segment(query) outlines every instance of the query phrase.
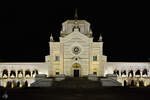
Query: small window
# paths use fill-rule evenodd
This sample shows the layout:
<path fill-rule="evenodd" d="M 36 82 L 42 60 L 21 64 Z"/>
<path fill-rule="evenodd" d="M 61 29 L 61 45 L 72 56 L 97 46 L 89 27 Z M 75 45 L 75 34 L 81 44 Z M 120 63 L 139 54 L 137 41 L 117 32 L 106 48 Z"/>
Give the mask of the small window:
<path fill-rule="evenodd" d="M 60 57 L 58 56 L 56 56 L 55 59 L 55 61 L 60 61 Z"/>
<path fill-rule="evenodd" d="M 76 62 L 78 59 L 79 58 L 75 58 Z"/>
<path fill-rule="evenodd" d="M 93 61 L 97 61 L 97 56 L 93 56 Z"/>
<path fill-rule="evenodd" d="M 97 72 L 93 72 L 93 75 L 97 75 Z"/>
<path fill-rule="evenodd" d="M 56 75 L 59 75 L 61 73 L 57 72 L 56 71 Z"/>

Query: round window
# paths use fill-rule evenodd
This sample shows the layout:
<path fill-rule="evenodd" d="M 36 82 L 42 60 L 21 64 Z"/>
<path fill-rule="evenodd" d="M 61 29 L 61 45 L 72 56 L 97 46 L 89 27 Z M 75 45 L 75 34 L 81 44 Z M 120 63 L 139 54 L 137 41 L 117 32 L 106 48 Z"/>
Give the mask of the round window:
<path fill-rule="evenodd" d="M 79 47 L 74 47 L 73 49 L 73 53 L 77 55 L 78 54 L 79 54 L 81 50 L 80 49 Z"/>

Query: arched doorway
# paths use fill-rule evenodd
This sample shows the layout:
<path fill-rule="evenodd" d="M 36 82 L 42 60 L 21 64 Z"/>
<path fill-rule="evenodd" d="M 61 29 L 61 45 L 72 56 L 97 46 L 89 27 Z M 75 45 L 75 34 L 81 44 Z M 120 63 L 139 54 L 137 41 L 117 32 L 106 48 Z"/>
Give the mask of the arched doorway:
<path fill-rule="evenodd" d="M 9 81 L 7 83 L 7 88 L 11 88 L 12 87 L 12 83 L 13 82 Z"/>
<path fill-rule="evenodd" d="M 130 86 L 134 86 L 134 80 L 131 80 L 131 82 Z"/>
<path fill-rule="evenodd" d="M 20 87 L 20 83 L 21 84 L 19 80 L 17 83 L 17 87 Z"/>
<path fill-rule="evenodd" d="M 139 86 L 142 87 L 144 86 L 144 82 L 142 81 L 143 80 L 139 81 Z"/>
<path fill-rule="evenodd" d="M 72 65 L 73 78 L 74 77 L 80 77 L 81 71 L 80 73 L 81 69 L 80 71 L 81 67 L 80 64 L 76 63 Z"/>
<path fill-rule="evenodd" d="M 25 81 L 24 86 L 24 87 L 28 87 L 28 81 Z"/>
<path fill-rule="evenodd" d="M 127 81 L 125 79 L 124 81 L 124 87 L 128 86 L 127 85 Z"/>

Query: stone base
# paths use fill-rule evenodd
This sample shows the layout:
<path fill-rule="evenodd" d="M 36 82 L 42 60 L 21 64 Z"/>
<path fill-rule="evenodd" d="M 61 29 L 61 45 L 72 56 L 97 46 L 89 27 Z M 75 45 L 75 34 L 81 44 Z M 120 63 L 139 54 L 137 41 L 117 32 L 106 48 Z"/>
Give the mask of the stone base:
<path fill-rule="evenodd" d="M 39 80 L 38 80 L 31 84 L 31 87 L 51 87 L 53 82 L 53 79 L 41 79 Z"/>
<path fill-rule="evenodd" d="M 117 80 L 117 75 L 111 74 L 107 74 L 106 77 L 116 80 Z"/>
<path fill-rule="evenodd" d="M 43 74 L 39 74 L 35 76 L 35 81 L 41 80 L 42 79 L 46 79 L 47 77 L 47 75 Z"/>
<path fill-rule="evenodd" d="M 48 77 L 44 74 L 38 74 L 40 75 L 36 75 L 35 80 L 35 82 L 31 84 L 31 87 L 51 87 L 53 82 L 53 79 L 51 78 L 46 78 Z"/>
<path fill-rule="evenodd" d="M 97 75 L 88 75 L 88 79 L 92 81 L 98 81 L 98 79 Z"/>
<path fill-rule="evenodd" d="M 101 80 L 102 86 L 107 87 L 118 86 L 122 86 L 122 84 L 116 80 L 112 78 L 106 78 L 108 77 L 104 78 L 99 79 Z"/>
<path fill-rule="evenodd" d="M 65 80 L 65 75 L 59 75 L 55 77 L 55 81 L 60 81 Z"/>

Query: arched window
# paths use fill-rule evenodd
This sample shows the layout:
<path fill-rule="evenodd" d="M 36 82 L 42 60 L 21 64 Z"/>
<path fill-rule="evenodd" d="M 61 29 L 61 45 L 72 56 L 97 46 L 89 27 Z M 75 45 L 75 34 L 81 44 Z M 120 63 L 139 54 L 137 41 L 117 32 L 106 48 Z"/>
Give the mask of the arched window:
<path fill-rule="evenodd" d="M 119 70 L 114 70 L 114 75 L 115 75 L 119 76 Z"/>
<path fill-rule="evenodd" d="M 133 70 L 130 70 L 128 74 L 128 77 L 133 77 Z"/>
<path fill-rule="evenodd" d="M 25 77 L 27 77 L 27 78 L 31 77 L 31 74 L 30 70 L 26 70 L 25 73 Z"/>
<path fill-rule="evenodd" d="M 147 69 L 144 69 L 142 73 L 143 77 L 147 77 L 148 73 Z"/>
<path fill-rule="evenodd" d="M 33 70 L 32 75 L 34 78 L 37 74 L 38 76 L 38 70 L 34 69 L 36 70 Z"/>
<path fill-rule="evenodd" d="M 18 70 L 18 78 L 22 78 L 23 76 L 23 70 Z"/>
<path fill-rule="evenodd" d="M 121 72 L 121 76 L 124 77 L 126 77 L 126 71 L 125 70 Z"/>
<path fill-rule="evenodd" d="M 136 77 L 140 77 L 141 76 L 140 71 L 141 70 L 137 70 L 135 73 Z"/>
<path fill-rule="evenodd" d="M 8 78 L 8 70 L 6 68 L 4 71 L 3 69 L 2 77 L 4 78 Z"/>
<path fill-rule="evenodd" d="M 17 77 L 16 76 L 16 73 L 13 69 L 10 73 L 10 77 L 13 78 Z"/>

